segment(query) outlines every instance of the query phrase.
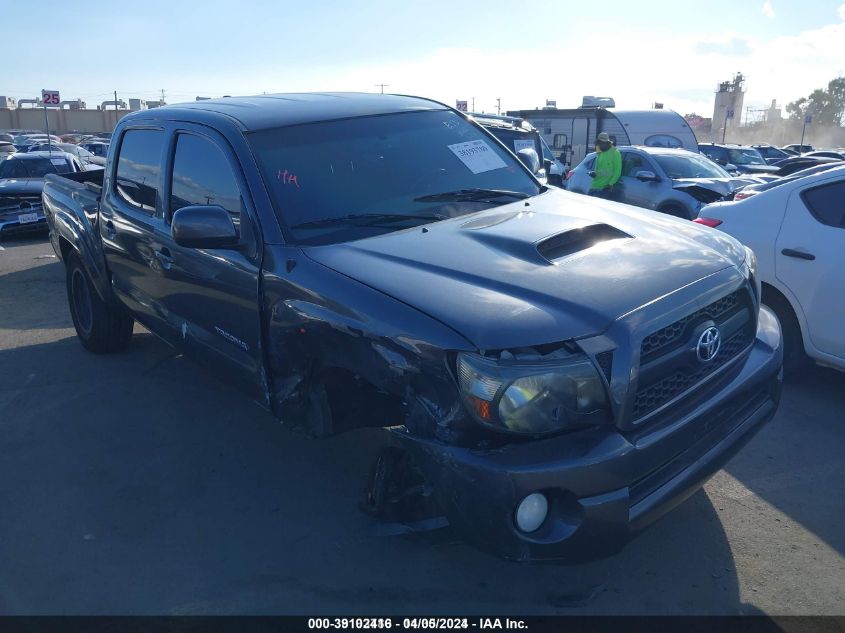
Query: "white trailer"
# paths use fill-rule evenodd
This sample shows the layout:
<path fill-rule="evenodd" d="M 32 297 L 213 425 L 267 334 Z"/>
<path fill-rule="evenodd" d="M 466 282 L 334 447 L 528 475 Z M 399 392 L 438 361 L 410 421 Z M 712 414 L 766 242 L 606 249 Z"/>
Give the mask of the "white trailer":
<path fill-rule="evenodd" d="M 613 110 L 602 107 L 582 107 L 571 109 L 553 109 L 549 108 L 530 110 L 509 111 L 507 115 L 525 119 L 538 129 L 542 137 L 564 164 L 574 167 L 590 152 L 594 150 L 595 139 L 600 132 L 607 132 L 617 146 L 630 145 L 682 148 L 695 152 L 699 151 L 697 137 L 681 115 L 671 110 L 659 109 L 638 111 L 634 110 Z"/>

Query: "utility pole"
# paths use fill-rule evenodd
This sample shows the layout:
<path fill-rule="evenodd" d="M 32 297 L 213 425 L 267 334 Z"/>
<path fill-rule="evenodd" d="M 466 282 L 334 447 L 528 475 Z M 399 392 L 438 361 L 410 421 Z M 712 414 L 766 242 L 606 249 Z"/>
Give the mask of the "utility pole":
<path fill-rule="evenodd" d="M 472 111 L 475 112 L 475 99 L 476 98 L 472 97 Z"/>
<path fill-rule="evenodd" d="M 115 110 L 119 109 L 118 108 L 117 95 L 116 89 L 114 92 L 114 100 Z"/>
<path fill-rule="evenodd" d="M 380 87 L 381 91 L 381 94 L 384 94 L 384 89 L 385 87 L 389 87 L 389 84 L 385 84 L 381 83 L 383 84 L 375 84 L 375 86 Z"/>
<path fill-rule="evenodd" d="M 161 89 L 161 105 L 163 106 L 165 103 L 165 90 L 163 89 Z"/>
<path fill-rule="evenodd" d="M 45 124 L 47 137 L 48 151 L 50 157 L 52 158 L 52 141 L 50 137 L 49 123 L 47 107 L 46 103 L 42 96 L 42 101 L 44 106 Z M 802 141 L 803 143 L 803 136 Z"/>
<path fill-rule="evenodd" d="M 496 99 L 497 103 L 497 115 L 500 115 L 501 113 L 500 105 L 501 99 L 502 98 L 498 98 Z"/>
<path fill-rule="evenodd" d="M 812 116 L 804 112 L 804 119 L 802 128 L 801 143 L 800 141 L 799 154 L 803 152 L 803 148 L 806 128 L 807 124 L 812 122 Z"/>

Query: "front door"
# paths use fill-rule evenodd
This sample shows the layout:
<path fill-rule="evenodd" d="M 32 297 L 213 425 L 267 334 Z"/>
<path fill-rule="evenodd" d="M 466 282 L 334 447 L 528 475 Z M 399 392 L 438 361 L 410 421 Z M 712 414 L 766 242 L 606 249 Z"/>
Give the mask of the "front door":
<path fill-rule="evenodd" d="M 251 200 L 238 162 L 224 138 L 199 126 L 183 125 L 173 133 L 164 182 L 165 214 L 156 239 L 164 256 L 162 302 L 180 348 L 190 355 L 248 391 L 259 401 L 266 402 L 261 345 L 260 294 L 260 237 Z M 191 205 L 217 205 L 228 211 L 240 237 L 238 246 L 230 248 L 199 249 L 180 246 L 173 240 L 170 229 L 172 217 L 180 208 Z"/>
<path fill-rule="evenodd" d="M 626 151 L 622 150 L 622 171 L 615 200 L 636 206 L 651 209 L 656 209 L 658 198 L 655 190 L 659 185 L 653 181 L 643 181 L 637 178 L 638 174 L 648 171 L 657 174 L 656 167 L 647 157 L 635 151 Z"/>
<path fill-rule="evenodd" d="M 808 326 L 809 336 L 814 347 L 822 353 L 845 359 L 845 332 L 841 318 L 845 313 L 845 180 L 841 179 L 795 190 L 790 197 L 778 237 L 775 252 L 777 277 L 797 298 Z"/>

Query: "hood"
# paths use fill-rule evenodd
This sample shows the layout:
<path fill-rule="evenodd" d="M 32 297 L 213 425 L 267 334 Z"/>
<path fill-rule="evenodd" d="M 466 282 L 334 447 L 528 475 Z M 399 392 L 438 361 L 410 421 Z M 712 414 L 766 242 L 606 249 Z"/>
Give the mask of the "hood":
<path fill-rule="evenodd" d="M 767 174 L 771 173 L 776 170 L 770 165 L 766 164 L 767 165 L 738 165 L 737 170 L 742 173 L 751 174 Z"/>
<path fill-rule="evenodd" d="M 554 189 L 536 197 L 454 219 L 353 242 L 303 248 L 309 258 L 387 294 L 447 324 L 481 349 L 515 348 L 595 335 L 607 329 L 614 320 L 630 311 L 744 259 L 742 247 L 727 235 L 667 216 Z"/>
<path fill-rule="evenodd" d="M 44 178 L 10 178 L 6 179 L 0 179 L 0 196 L 23 195 L 35 195 L 43 193 L 44 182 Z"/>

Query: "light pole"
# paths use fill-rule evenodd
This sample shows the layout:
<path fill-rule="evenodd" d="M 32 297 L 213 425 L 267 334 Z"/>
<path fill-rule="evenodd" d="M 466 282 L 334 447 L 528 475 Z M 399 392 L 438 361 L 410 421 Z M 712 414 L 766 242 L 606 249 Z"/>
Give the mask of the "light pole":
<path fill-rule="evenodd" d="M 380 87 L 381 91 L 381 94 L 384 94 L 384 89 L 385 87 L 389 87 L 389 84 L 385 84 L 381 83 L 383 84 L 375 84 L 375 86 Z"/>
<path fill-rule="evenodd" d="M 500 115 L 501 113 L 500 105 L 501 99 L 502 98 L 498 98 L 496 99 L 497 103 L 497 115 Z"/>

